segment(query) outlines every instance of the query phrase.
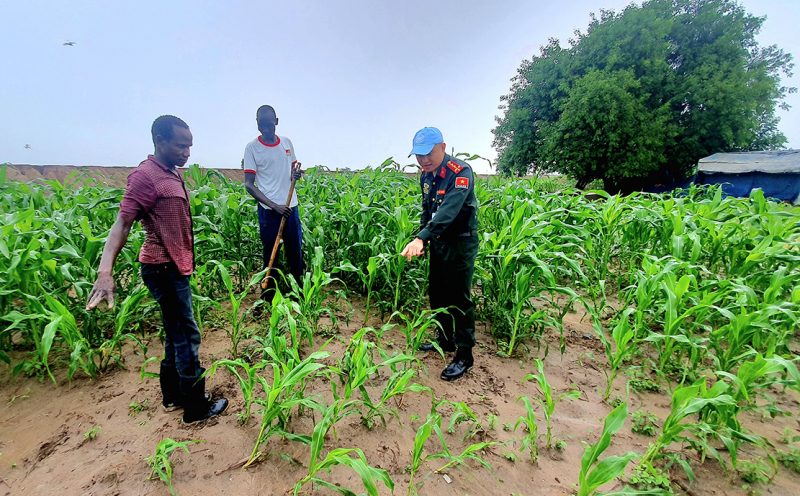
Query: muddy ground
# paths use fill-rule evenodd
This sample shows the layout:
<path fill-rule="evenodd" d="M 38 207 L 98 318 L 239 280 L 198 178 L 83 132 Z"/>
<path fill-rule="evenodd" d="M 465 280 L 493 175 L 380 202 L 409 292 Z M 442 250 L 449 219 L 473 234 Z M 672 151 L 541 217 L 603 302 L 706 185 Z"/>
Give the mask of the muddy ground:
<path fill-rule="evenodd" d="M 144 357 L 128 349 L 127 370 L 113 369 L 95 381 L 80 377 L 58 386 L 29 377 L 11 377 L 9 368 L 0 363 L 0 495 L 169 495 L 167 487 L 159 481 L 147 481 L 150 471 L 143 459 L 153 454 L 162 438 L 205 441 L 189 446 L 189 453 L 175 451 L 173 485 L 179 495 L 243 495 L 283 494 L 308 472 L 309 447 L 272 437 L 261 450 L 272 452 L 266 460 L 247 469 L 229 467 L 249 455 L 258 432 L 258 414 L 244 428 L 236 422 L 244 401 L 235 378 L 224 369 L 208 380 L 208 390 L 232 401 L 224 415 L 191 427 L 182 423 L 180 411 L 168 413 L 163 410 L 157 378 L 139 379 Z M 575 312 L 566 317 L 567 350 L 563 357 L 558 351 L 558 335 L 548 334 L 550 353 L 545 359 L 545 373 L 557 391 L 566 392 L 573 384 L 582 391 L 581 398 L 558 403 L 553 420 L 554 434 L 568 444 L 562 452 L 542 450 L 537 464 L 531 464 L 526 453 L 519 453 L 521 432 L 513 433 L 502 429 L 507 421 L 513 425 L 525 409 L 515 402 L 519 394 L 533 398 L 540 394 L 533 381 L 521 386 L 522 377 L 535 371 L 534 359 L 545 355 L 534 346 L 528 356 L 510 359 L 498 357 L 488 324 L 478 322 L 474 369 L 454 384 L 439 380 L 443 358 L 429 354 L 422 359 L 429 374 L 418 381 L 432 389 L 438 398 L 467 402 L 486 427 L 489 413 L 498 417 L 497 426 L 467 442 L 460 441 L 467 427 L 462 424 L 454 435 L 445 434 L 451 451 L 459 452 L 468 445 L 484 439 L 509 443 L 486 450 L 485 456 L 495 473 L 474 463 L 461 470 L 449 467 L 444 474 L 432 473 L 446 462 L 439 460 L 425 462 L 416 477 L 419 495 L 566 495 L 574 493 L 585 443 L 595 444 L 611 407 L 600 400 L 605 384 L 603 351 L 588 322 Z M 407 494 L 409 480 L 408 467 L 416 431 L 432 407 L 429 395 L 409 393 L 396 405 L 400 420 L 388 418 L 386 428 L 379 423 L 369 431 L 354 415 L 337 424 L 338 440 L 329 435 L 324 448 L 362 448 L 370 464 L 387 470 L 396 484 L 395 494 Z M 691 486 L 679 468 L 670 473 L 693 496 L 749 494 L 736 474 L 724 472 L 714 459 L 702 463 L 691 453 L 696 480 Z M 787 449 L 778 440 L 785 427 L 800 435 L 800 426 L 793 416 L 764 420 L 759 412 L 748 412 L 741 418 L 746 427 L 768 438 L 777 448 Z M 211 323 L 207 327 L 200 355 L 206 367 L 216 358 L 227 358 L 229 342 L 223 329 Z M 646 409 L 663 421 L 669 413 L 670 395 L 663 393 L 630 393 L 629 410 Z M 356 309 L 348 326 L 343 324 L 326 349 L 333 355 L 325 362 L 333 364 L 363 320 L 363 301 L 352 299 Z M 631 433 L 630 416 L 604 456 L 632 451 L 643 454 L 652 438 Z M 800 476 L 782 468 L 771 486 L 753 486 L 764 494 L 800 495 Z M 347 468 L 338 467 L 320 477 L 362 494 L 359 476 Z M 292 419 L 291 430 L 311 435 L 314 421 L 309 414 Z M 800 411 L 797 394 L 776 395 L 780 407 L 796 414 Z M 311 383 L 307 392 L 331 398 L 331 385 L 320 377 Z M 622 373 L 615 383 L 615 395 L 625 396 L 627 378 Z M 389 330 L 383 342 L 405 343 L 401 331 Z M 379 395 L 387 377 L 386 370 L 374 382 L 373 398 Z M 740 460 L 763 454 L 758 448 L 744 446 Z M 435 435 L 425 445 L 428 454 L 441 450 Z M 310 484 L 304 487 L 307 494 L 335 494 Z M 161 344 L 154 338 L 148 344 L 151 355 L 160 354 Z M 132 416 L 129 407 L 134 401 L 149 408 Z M 84 434 L 100 425 L 96 440 L 86 440 Z M 536 404 L 540 435 L 544 432 L 544 417 Z M 621 487 L 617 480 L 602 488 L 606 491 Z M 510 461 L 504 453 L 514 451 L 520 458 Z M 379 318 L 373 316 L 369 325 L 380 326 Z M 444 424 L 448 423 L 451 410 L 444 410 Z M 320 337 L 314 340 L 317 348 L 326 341 Z M 380 494 L 391 493 L 381 485 Z"/>

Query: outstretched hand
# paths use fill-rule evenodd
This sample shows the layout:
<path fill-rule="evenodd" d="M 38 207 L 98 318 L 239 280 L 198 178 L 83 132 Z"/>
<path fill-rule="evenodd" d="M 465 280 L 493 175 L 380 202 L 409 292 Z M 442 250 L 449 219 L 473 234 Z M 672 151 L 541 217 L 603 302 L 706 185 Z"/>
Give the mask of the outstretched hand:
<path fill-rule="evenodd" d="M 116 294 L 116 285 L 113 277 L 110 275 L 99 275 L 89 295 L 85 310 L 89 311 L 98 306 L 101 302 L 105 300 L 109 309 L 113 308 Z"/>
<path fill-rule="evenodd" d="M 412 242 L 408 243 L 404 249 L 401 253 L 401 256 L 406 257 L 407 261 L 411 261 L 411 258 L 415 256 L 419 256 L 424 254 L 424 243 L 420 238 L 415 238 Z"/>

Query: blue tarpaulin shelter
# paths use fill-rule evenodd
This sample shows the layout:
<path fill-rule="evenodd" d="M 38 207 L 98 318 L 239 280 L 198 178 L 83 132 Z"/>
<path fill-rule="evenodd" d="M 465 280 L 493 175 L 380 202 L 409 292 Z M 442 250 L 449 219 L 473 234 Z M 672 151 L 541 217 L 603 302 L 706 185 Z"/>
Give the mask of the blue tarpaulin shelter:
<path fill-rule="evenodd" d="M 767 197 L 800 205 L 800 150 L 768 151 L 732 153 L 718 153 L 699 160 L 695 184 L 721 184 L 724 194 L 737 197 L 748 197 L 752 189 L 760 188 Z"/>

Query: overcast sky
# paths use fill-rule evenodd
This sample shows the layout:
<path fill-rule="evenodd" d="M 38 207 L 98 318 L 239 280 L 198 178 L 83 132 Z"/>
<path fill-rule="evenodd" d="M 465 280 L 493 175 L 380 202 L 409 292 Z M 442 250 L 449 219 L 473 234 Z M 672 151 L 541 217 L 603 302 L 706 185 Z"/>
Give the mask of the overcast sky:
<path fill-rule="evenodd" d="M 254 113 L 261 104 L 273 104 L 280 120 L 278 134 L 290 137 L 303 167 L 321 164 L 332 168 L 376 166 L 390 156 L 406 165 L 414 133 L 423 126 L 439 126 L 449 147 L 495 159 L 491 134 L 500 96 L 506 93 L 521 61 L 536 54 L 549 37 L 557 37 L 564 45 L 575 29 L 585 30 L 592 12 L 604 8 L 622 9 L 626 0 L 527 1 L 348 1 L 342 2 L 84 1 L 1 0 L 0 63 L 0 163 L 96 165 L 136 165 L 153 151 L 149 128 L 155 116 L 174 113 L 188 123 L 195 137 L 191 161 L 207 167 L 239 167 L 245 145 L 258 135 Z M 743 1 L 749 13 L 769 16 L 758 39 L 762 45 L 775 44 L 800 58 L 800 1 L 795 0 Z M 781 129 L 789 139 L 789 145 L 800 149 L 800 94 L 786 100 L 794 109 L 781 113 Z M 783 85 L 800 86 L 800 76 L 784 80 Z M 474 162 L 477 172 L 488 172 L 485 162 Z"/>

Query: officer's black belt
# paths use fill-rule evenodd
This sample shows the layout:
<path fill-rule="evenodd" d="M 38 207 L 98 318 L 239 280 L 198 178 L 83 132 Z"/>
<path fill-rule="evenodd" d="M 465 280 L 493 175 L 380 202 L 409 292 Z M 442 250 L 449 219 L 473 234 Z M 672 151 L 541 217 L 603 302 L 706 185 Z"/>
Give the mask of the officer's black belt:
<path fill-rule="evenodd" d="M 477 230 L 473 230 L 458 234 L 442 236 L 442 235 L 436 237 L 437 239 L 442 240 L 449 240 L 457 238 L 464 238 L 468 237 L 477 236 Z"/>

